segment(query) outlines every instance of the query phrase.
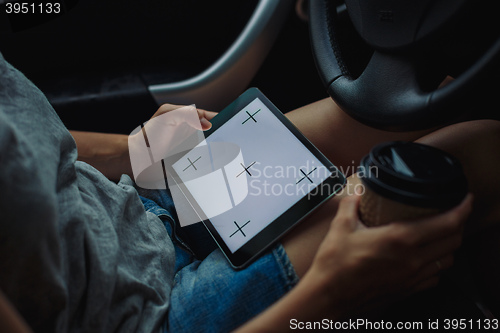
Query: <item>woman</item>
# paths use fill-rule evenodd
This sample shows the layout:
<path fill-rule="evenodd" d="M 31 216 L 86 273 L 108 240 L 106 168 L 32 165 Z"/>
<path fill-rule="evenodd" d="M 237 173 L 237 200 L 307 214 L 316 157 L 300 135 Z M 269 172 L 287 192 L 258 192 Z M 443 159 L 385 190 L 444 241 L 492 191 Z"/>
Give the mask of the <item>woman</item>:
<path fill-rule="evenodd" d="M 500 159 L 495 149 L 500 143 L 500 124 L 492 121 L 480 121 L 458 124 L 435 130 L 406 133 L 391 133 L 369 128 L 348 117 L 328 98 L 286 114 L 293 122 L 339 169 L 349 170 L 377 143 L 390 140 L 415 140 L 449 151 L 463 162 L 474 197 L 474 209 L 470 195 L 458 206 L 448 212 L 410 224 L 399 221 L 377 228 L 364 228 L 357 216 L 358 195 L 333 197 L 271 250 L 243 271 L 233 271 L 216 248 L 206 256 L 196 256 L 186 243 L 192 235 L 176 226 L 174 206 L 166 191 L 147 192 L 139 191 L 144 209 L 130 179 L 131 171 L 126 135 L 72 132 L 78 151 L 78 159 L 88 163 L 76 162 L 75 143 L 44 98 L 22 75 L 0 58 L 1 146 L 2 214 L 0 252 L 0 288 L 6 296 L 1 298 L 2 328 L 28 330 L 23 320 L 35 330 L 66 331 L 74 330 L 103 331 L 151 331 L 161 328 L 167 331 L 229 331 L 241 326 L 240 331 L 272 331 L 289 330 L 292 319 L 302 322 L 326 318 L 336 321 L 436 285 L 441 271 L 452 266 L 454 251 L 460 246 L 464 224 L 472 209 L 471 217 L 482 228 L 499 219 L 498 194 L 499 177 L 493 172 Z M 199 110 L 200 123 L 205 130 L 215 113 Z M 175 106 L 163 105 L 155 115 L 171 111 Z M 92 165 L 110 179 L 122 179 L 117 185 L 87 164 Z M 196 241 L 209 241 L 207 235 L 197 235 Z"/>

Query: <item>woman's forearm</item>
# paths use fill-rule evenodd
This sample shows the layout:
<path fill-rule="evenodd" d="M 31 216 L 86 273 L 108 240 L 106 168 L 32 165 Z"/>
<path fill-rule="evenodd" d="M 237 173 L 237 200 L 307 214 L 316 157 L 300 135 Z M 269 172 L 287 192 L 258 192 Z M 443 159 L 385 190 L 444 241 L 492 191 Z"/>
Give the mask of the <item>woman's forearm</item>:
<path fill-rule="evenodd" d="M 114 134 L 76 131 L 70 131 L 76 142 L 78 151 L 78 159 L 87 163 L 93 166 L 100 171 L 107 177 L 112 180 L 118 180 L 122 174 L 132 175 L 128 146 L 128 136 L 121 134 Z"/>

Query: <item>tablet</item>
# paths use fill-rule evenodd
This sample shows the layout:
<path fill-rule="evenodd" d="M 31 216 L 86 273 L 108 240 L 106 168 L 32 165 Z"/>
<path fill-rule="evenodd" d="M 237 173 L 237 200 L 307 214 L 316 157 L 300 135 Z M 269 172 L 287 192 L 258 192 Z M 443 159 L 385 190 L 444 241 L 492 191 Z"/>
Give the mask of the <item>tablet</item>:
<path fill-rule="evenodd" d="M 251 88 L 212 119 L 212 128 L 205 132 L 205 139 L 190 151 L 177 155 L 167 168 L 169 173 L 210 233 L 228 260 L 234 268 L 243 268 L 272 245 L 307 215 L 342 188 L 345 183 L 345 176 L 311 143 L 298 130 L 257 88 Z"/>

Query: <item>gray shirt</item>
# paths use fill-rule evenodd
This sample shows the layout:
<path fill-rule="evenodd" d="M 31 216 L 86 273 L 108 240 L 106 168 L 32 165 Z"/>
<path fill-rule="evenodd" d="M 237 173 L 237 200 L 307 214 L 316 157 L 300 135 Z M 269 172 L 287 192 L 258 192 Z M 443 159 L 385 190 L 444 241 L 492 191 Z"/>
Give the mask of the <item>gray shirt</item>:
<path fill-rule="evenodd" d="M 174 251 L 172 243 L 162 223 L 156 216 L 145 212 L 130 178 L 123 176 L 119 184 L 112 183 L 90 165 L 76 161 L 77 155 L 75 142 L 41 92 L 20 73 L 7 63 L 0 53 L 0 288 L 35 331 L 65 332 L 69 331 L 92 332 L 134 331 L 151 332 L 158 328 L 166 314 L 174 272 Z"/>

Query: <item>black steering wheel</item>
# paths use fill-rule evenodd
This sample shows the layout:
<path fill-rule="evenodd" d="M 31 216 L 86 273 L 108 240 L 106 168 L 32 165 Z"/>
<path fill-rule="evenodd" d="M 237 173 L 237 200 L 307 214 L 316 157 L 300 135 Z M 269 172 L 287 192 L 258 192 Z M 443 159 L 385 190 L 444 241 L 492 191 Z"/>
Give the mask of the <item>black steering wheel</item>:
<path fill-rule="evenodd" d="M 498 13 L 494 8 L 495 1 L 467 0 L 424 0 L 412 1 L 390 0 L 310 0 L 309 11 L 312 49 L 320 76 L 330 95 L 344 111 L 359 121 L 373 127 L 388 130 L 412 130 L 428 128 L 441 124 L 457 116 L 478 97 L 478 93 L 485 85 L 491 72 L 497 75 L 500 51 L 500 25 L 492 13 Z M 448 74 L 456 79 L 441 88 L 440 84 Z"/>

